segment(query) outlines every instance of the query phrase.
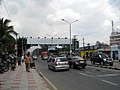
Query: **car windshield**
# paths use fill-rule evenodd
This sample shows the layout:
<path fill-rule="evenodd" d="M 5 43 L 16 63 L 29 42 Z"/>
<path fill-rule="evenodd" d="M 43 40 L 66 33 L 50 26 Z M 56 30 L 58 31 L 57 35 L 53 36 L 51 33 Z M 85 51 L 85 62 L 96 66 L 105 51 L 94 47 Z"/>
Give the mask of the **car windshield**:
<path fill-rule="evenodd" d="M 79 57 L 72 57 L 72 60 L 85 60 L 83 58 Z"/>
<path fill-rule="evenodd" d="M 108 58 L 108 56 L 106 54 L 102 53 L 99 55 L 101 58 Z"/>
<path fill-rule="evenodd" d="M 57 58 L 56 61 L 60 62 L 67 61 L 67 59 L 65 58 Z"/>

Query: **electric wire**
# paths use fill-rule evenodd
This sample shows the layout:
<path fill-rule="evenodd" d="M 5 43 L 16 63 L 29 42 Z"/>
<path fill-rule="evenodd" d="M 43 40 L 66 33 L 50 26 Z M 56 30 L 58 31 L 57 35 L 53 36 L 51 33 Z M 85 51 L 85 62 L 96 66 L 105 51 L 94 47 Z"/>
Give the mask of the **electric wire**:
<path fill-rule="evenodd" d="M 89 33 L 78 35 L 76 36 L 86 36 L 95 34 L 96 32 L 100 32 L 102 30 L 106 30 L 111 29 L 111 26 L 109 26 L 102 28 L 100 30 L 100 28 L 95 31 L 93 31 Z M 116 25 L 120 24 L 120 21 L 118 21 L 114 23 L 114 26 L 118 26 Z"/>
<path fill-rule="evenodd" d="M 1 3 L 2 1 L 5 8 L 7 14 L 11 21 L 11 18 L 7 9 L 7 7 L 4 1 L 5 0 L 1 0 Z"/>

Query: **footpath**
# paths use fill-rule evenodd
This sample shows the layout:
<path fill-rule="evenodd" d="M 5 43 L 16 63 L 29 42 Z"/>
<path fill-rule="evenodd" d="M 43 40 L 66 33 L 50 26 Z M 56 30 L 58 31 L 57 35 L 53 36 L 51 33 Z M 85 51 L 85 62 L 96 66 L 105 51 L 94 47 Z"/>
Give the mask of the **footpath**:
<path fill-rule="evenodd" d="M 30 69 L 30 72 L 26 72 L 25 68 L 25 64 L 24 63 L 20 66 L 16 66 L 16 67 L 15 71 L 12 71 L 10 70 L 4 73 L 5 74 L 0 74 L 0 90 L 50 90 L 47 86 L 42 77 L 40 76 L 36 70 L 37 69 Z"/>

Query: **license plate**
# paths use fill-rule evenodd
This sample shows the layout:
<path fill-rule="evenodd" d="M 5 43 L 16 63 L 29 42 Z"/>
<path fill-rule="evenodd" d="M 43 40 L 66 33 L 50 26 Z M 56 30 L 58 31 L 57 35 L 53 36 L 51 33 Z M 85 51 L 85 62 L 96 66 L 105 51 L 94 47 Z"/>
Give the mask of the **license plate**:
<path fill-rule="evenodd" d="M 112 61 L 107 61 L 110 62 Z"/>
<path fill-rule="evenodd" d="M 84 61 L 80 61 L 80 63 L 84 63 Z"/>

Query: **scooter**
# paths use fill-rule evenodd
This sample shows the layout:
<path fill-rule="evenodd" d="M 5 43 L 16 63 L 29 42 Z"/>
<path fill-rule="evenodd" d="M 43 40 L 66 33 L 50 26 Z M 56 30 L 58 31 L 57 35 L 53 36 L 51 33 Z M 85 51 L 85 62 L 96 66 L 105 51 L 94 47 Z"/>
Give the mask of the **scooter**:
<path fill-rule="evenodd" d="M 9 69 L 9 65 L 7 61 L 1 59 L 0 62 L 0 72 L 1 74 L 8 71 Z"/>
<path fill-rule="evenodd" d="M 2 66 L 4 66 L 2 62 L 2 60 L 0 60 L 0 74 L 3 74 L 4 72 L 4 67 Z"/>
<path fill-rule="evenodd" d="M 30 64 L 31 69 L 32 68 L 35 68 L 35 61 L 33 60 Z"/>
<path fill-rule="evenodd" d="M 14 57 L 11 57 L 11 63 L 10 61 L 11 66 L 10 64 L 11 70 L 13 70 L 14 71 L 16 67 L 16 61 Z"/>

